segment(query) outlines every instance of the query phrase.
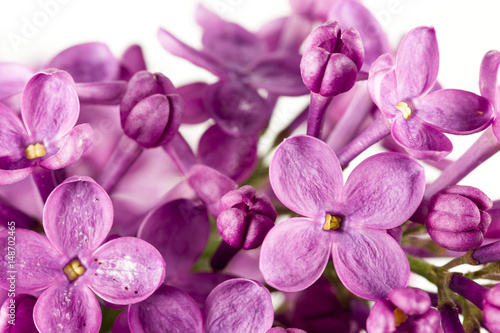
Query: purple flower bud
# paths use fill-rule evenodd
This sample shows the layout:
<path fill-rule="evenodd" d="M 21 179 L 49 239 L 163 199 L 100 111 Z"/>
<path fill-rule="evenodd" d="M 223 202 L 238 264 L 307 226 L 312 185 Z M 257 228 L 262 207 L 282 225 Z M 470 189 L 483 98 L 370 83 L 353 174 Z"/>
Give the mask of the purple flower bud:
<path fill-rule="evenodd" d="M 427 229 L 432 239 L 439 245 L 445 248 L 456 251 L 468 251 L 477 248 L 482 244 L 484 235 L 491 221 L 491 217 L 485 210 L 489 209 L 492 205 L 492 201 L 481 191 L 476 188 L 468 186 L 461 186 L 455 185 L 444 189 L 436 193 L 431 199 L 429 206 L 429 212 L 426 222 Z"/>
<path fill-rule="evenodd" d="M 173 137 L 177 131 L 180 125 L 184 106 L 182 98 L 178 95 L 171 81 L 161 73 L 150 73 L 146 71 L 139 71 L 131 79 L 120 106 L 120 114 L 122 127 L 126 135 L 133 139 L 143 148 L 151 148 L 160 146 L 169 142 Z"/>
<path fill-rule="evenodd" d="M 486 294 L 484 300 L 483 311 L 485 323 L 486 327 L 493 333 L 500 333 L 500 284 L 498 284 L 490 289 Z"/>
<path fill-rule="evenodd" d="M 347 28 L 342 33 L 339 24 L 335 21 L 328 21 L 313 31 L 305 42 L 302 60 L 300 65 L 302 78 L 305 84 L 312 92 L 317 93 L 325 97 L 338 95 L 351 89 L 355 83 L 357 75 L 363 63 L 364 57 L 364 51 L 360 35 L 355 28 Z"/>
<path fill-rule="evenodd" d="M 268 232 L 274 225 L 277 215 L 276 211 L 267 195 L 263 194 L 256 194 L 255 190 L 252 186 L 246 185 L 238 189 L 226 193 L 221 199 L 219 211 L 220 212 L 217 218 L 217 228 L 225 242 L 235 248 L 242 248 L 246 250 L 256 248 L 261 245 L 264 238 Z"/>

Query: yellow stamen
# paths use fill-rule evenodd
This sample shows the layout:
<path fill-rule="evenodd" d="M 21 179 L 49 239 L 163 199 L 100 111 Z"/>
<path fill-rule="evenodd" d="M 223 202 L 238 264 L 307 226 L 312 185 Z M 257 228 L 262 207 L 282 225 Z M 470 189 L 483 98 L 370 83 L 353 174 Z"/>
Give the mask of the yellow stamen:
<path fill-rule="evenodd" d="M 63 269 L 67 276 L 70 281 L 73 281 L 85 272 L 85 267 L 83 267 L 78 259 L 74 259 L 66 266 Z"/>
<path fill-rule="evenodd" d="M 326 221 L 323 228 L 325 230 L 335 230 L 339 228 L 340 226 L 341 218 L 337 217 L 338 216 L 333 216 L 329 214 L 326 214 Z"/>
<path fill-rule="evenodd" d="M 398 327 L 407 320 L 408 317 L 401 309 L 397 308 L 394 311 L 395 319 L 395 323 L 396 327 Z"/>
<path fill-rule="evenodd" d="M 33 159 L 38 157 L 42 157 L 46 155 L 46 151 L 44 146 L 42 144 L 38 143 L 34 144 L 36 145 L 30 144 L 26 149 L 26 155 L 28 159 Z"/>
<path fill-rule="evenodd" d="M 400 102 L 399 104 L 394 107 L 401 111 L 405 119 L 407 119 L 411 116 L 412 112 L 412 111 L 408 104 L 404 102 Z"/>

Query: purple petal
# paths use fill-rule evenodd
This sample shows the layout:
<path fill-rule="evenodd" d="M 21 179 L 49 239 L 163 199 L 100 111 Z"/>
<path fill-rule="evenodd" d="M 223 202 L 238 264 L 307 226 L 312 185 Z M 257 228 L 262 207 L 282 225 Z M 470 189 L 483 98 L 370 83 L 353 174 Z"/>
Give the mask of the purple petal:
<path fill-rule="evenodd" d="M 146 241 L 157 248 L 163 257 L 167 265 L 166 282 L 186 275 L 202 253 L 208 241 L 210 233 L 210 224 L 206 209 L 203 205 L 197 204 L 193 201 L 185 199 L 179 199 L 167 203 L 149 213 L 142 223 L 138 233 L 138 237 Z"/>
<path fill-rule="evenodd" d="M 140 333 L 145 332 L 182 332 L 203 333 L 203 321 L 201 312 L 192 298 L 182 291 L 174 287 L 166 285 L 162 285 L 154 294 L 144 301 L 130 306 L 128 312 L 128 318 L 131 331 Z"/>
<path fill-rule="evenodd" d="M 495 110 L 499 111 L 500 109 L 498 94 L 497 82 L 498 78 L 498 72 L 500 65 L 500 52 L 495 50 L 491 50 L 485 54 L 481 63 L 480 72 L 479 86 L 481 95 L 489 100 L 493 106 Z"/>
<path fill-rule="evenodd" d="M 260 57 L 264 51 L 264 44 L 259 40 L 255 34 L 251 33 L 238 25 L 227 21 L 220 20 L 216 25 L 212 25 L 209 29 L 205 29 L 202 37 L 203 51 L 213 56 L 230 68 L 243 68 Z"/>
<path fill-rule="evenodd" d="M 0 311 L 0 332 L 5 333 L 37 333 L 38 331 L 33 320 L 33 310 L 37 299 L 30 295 L 22 294 L 13 298 L 9 298 L 4 302 Z M 12 320 L 11 314 L 14 309 L 15 318 L 14 325 L 13 325 L 8 322 Z"/>
<path fill-rule="evenodd" d="M 187 178 L 189 184 L 193 189 L 198 197 L 203 201 L 206 206 L 209 213 L 214 217 L 218 216 L 219 210 L 220 200 L 224 194 L 237 188 L 237 184 L 232 180 L 226 176 L 214 169 L 204 165 L 198 164 L 191 167 L 188 173 Z"/>
<path fill-rule="evenodd" d="M 381 153 L 368 158 L 356 167 L 349 176 L 344 189 L 344 213 L 351 223 L 371 228 L 388 229 L 397 227 L 411 217 L 419 205 L 423 196 L 425 187 L 425 175 L 423 167 L 417 162 L 406 155 L 395 153 Z"/>
<path fill-rule="evenodd" d="M 220 17 L 213 12 L 208 9 L 207 7 L 200 3 L 199 5 L 198 3 L 195 13 L 195 17 L 198 24 L 202 27 L 204 31 L 224 24 L 227 21 L 225 21 Z"/>
<path fill-rule="evenodd" d="M 480 230 L 476 229 L 471 230 L 462 232 L 453 232 L 430 228 L 429 227 L 428 232 L 430 236 L 439 246 L 455 251 L 466 251 L 478 248 L 482 244 L 483 240 L 483 234 Z"/>
<path fill-rule="evenodd" d="M 411 117 L 407 120 L 401 117 L 395 119 L 392 128 L 392 133 L 393 137 L 397 143 L 403 146 L 410 155 L 418 159 L 423 159 L 440 160 L 444 158 L 452 151 L 453 147 L 451 142 L 443 133 L 431 126 L 414 119 Z"/>
<path fill-rule="evenodd" d="M 128 310 L 124 310 L 118 315 L 113 324 L 113 325 L 111 333 L 131 333 L 129 326 L 128 319 Z"/>
<path fill-rule="evenodd" d="M 39 165 L 47 169 L 55 170 L 64 168 L 73 164 L 79 160 L 85 151 L 87 151 L 93 143 L 94 137 L 92 127 L 88 124 L 82 124 L 74 127 L 66 136 L 62 137 L 59 141 L 54 143 L 56 149 L 59 148 L 55 154 L 48 157 L 39 162 Z"/>
<path fill-rule="evenodd" d="M 251 136 L 235 136 L 227 134 L 220 129 L 217 125 L 212 125 L 203 135 L 200 139 L 197 152 L 200 162 L 213 168 L 230 177 L 238 183 L 242 182 L 248 178 L 255 168 L 256 164 L 258 160 L 257 155 L 257 137 Z"/>
<path fill-rule="evenodd" d="M 58 252 L 50 243 L 47 238 L 30 230 L 18 228 L 15 232 L 15 250 L 14 257 L 16 273 L 12 273 L 12 267 L 9 266 L 9 260 L 7 255 L 13 251 L 9 249 L 9 240 L 12 241 L 12 237 L 7 229 L 0 232 L 0 247 L 4 254 L 0 258 L 0 286 L 9 291 L 11 280 L 7 279 L 15 274 L 15 289 L 17 293 L 31 292 L 44 289 L 57 281 L 67 281 L 61 268 L 66 264 L 67 257 Z"/>
<path fill-rule="evenodd" d="M 212 290 L 218 285 L 227 280 L 234 278 L 234 276 L 218 273 L 200 272 L 188 274 L 175 281 L 168 282 L 175 287 L 180 289 L 188 294 L 198 305 L 201 309 L 204 306 L 206 299 Z M 256 270 L 258 271 L 258 266 Z"/>
<path fill-rule="evenodd" d="M 22 149 L 23 150 L 28 146 L 26 143 L 27 138 L 27 134 L 23 124 L 19 118 L 13 111 L 3 104 L 0 103 L 0 117 L 1 121 L 0 132 L 0 156 L 4 156 L 9 154 L 14 151 Z"/>
<path fill-rule="evenodd" d="M 205 307 L 203 312 L 205 324 L 205 329 L 207 333 L 231 332 L 233 333 L 264 332 L 272 327 L 274 319 L 274 312 L 269 291 L 259 283 L 255 281 L 244 279 L 232 279 L 222 283 L 213 290 L 207 298 Z"/>
<path fill-rule="evenodd" d="M 48 71 L 38 73 L 27 83 L 22 95 L 21 114 L 29 134 L 35 142 L 42 143 L 48 140 L 57 140 L 68 133 L 76 123 L 79 113 L 79 103 L 73 80 L 67 72 L 55 70 L 46 70 Z"/>
<path fill-rule="evenodd" d="M 368 82 L 368 87 L 371 98 L 385 116 L 389 118 L 394 118 L 400 111 L 394 107 L 400 102 L 396 93 L 397 89 L 396 74 L 394 68 L 394 58 L 388 53 L 381 56 L 374 62 L 370 68 L 370 72 Z"/>
<path fill-rule="evenodd" d="M 406 287 L 408 288 L 397 288 L 390 292 L 388 296 L 389 300 L 396 306 L 400 309 L 407 315 L 423 315 L 430 309 L 431 305 L 431 300 L 428 294 L 424 291 L 420 289 L 412 288 Z"/>
<path fill-rule="evenodd" d="M 470 92 L 460 90 L 447 89 L 436 91 L 418 99 L 413 100 L 416 116 L 433 125 L 442 131 L 454 134 L 469 134 L 477 132 L 484 129 L 490 124 L 493 111 L 491 105 L 487 99 Z"/>
<path fill-rule="evenodd" d="M 360 70 L 364 61 L 364 49 L 362 41 L 359 33 L 356 29 L 352 27 L 348 27 L 342 31 L 340 38 L 342 42 L 342 46 L 340 52 L 348 57 L 353 61 L 356 66 L 358 71 Z"/>
<path fill-rule="evenodd" d="M 7 185 L 15 183 L 24 179 L 30 175 L 33 171 L 33 167 L 29 167 L 25 168 L 16 170 L 1 170 L 0 168 L 0 185 Z"/>
<path fill-rule="evenodd" d="M 70 258 L 80 255 L 87 256 L 102 243 L 108 234 L 113 222 L 113 206 L 107 193 L 96 183 L 88 177 L 71 177 L 55 189 L 48 198 L 44 208 L 43 217 L 43 224 L 47 237 L 56 249 L 65 254 Z"/>
<path fill-rule="evenodd" d="M 120 79 L 127 81 L 138 71 L 147 70 L 147 67 L 144 58 L 143 54 L 142 49 L 139 45 L 134 44 L 127 48 L 124 52 L 120 60 L 121 68 Z"/>
<path fill-rule="evenodd" d="M 0 63 L 0 99 L 19 92 L 23 89 L 25 85 L 28 81 L 33 75 L 33 71 L 29 68 L 21 64 L 13 63 Z"/>
<path fill-rule="evenodd" d="M 116 304 L 132 304 L 142 301 L 147 298 L 163 283 L 165 276 L 165 262 L 157 249 L 148 243 L 140 239 L 132 237 L 122 237 L 110 241 L 101 246 L 89 257 L 87 265 L 88 277 L 90 284 L 90 288 L 100 297 L 106 301 Z"/>
<path fill-rule="evenodd" d="M 370 65 L 381 55 L 391 51 L 387 37 L 381 26 L 371 12 L 358 1 L 340 1 L 337 6 L 332 6 L 329 15 L 329 19 L 338 19 L 343 27 L 353 27 L 357 29 L 361 37 L 365 55 L 363 64 L 363 68 L 368 70 Z"/>
<path fill-rule="evenodd" d="M 262 98 L 256 90 L 239 80 L 232 79 L 227 81 L 220 81 L 205 88 L 205 108 L 212 116 L 218 125 L 226 132 L 236 135 L 257 135 L 268 123 L 272 113 L 272 109 L 268 103 Z"/>
<path fill-rule="evenodd" d="M 76 82 L 94 82 L 112 80 L 117 80 L 119 72 L 119 64 L 105 43 L 94 42 L 75 45 L 64 50 L 57 55 L 48 63 L 46 67 L 55 68 L 69 72 Z"/>
<path fill-rule="evenodd" d="M 205 109 L 203 102 L 204 89 L 209 85 L 203 82 L 196 82 L 194 83 L 185 85 L 177 88 L 177 93 L 181 96 L 184 101 L 185 106 L 182 121 L 182 123 L 189 124 L 196 124 L 201 123 L 209 119 L 210 116 Z"/>
<path fill-rule="evenodd" d="M 80 103 L 92 104 L 107 105 L 116 105 L 120 103 L 123 96 L 125 92 L 127 85 L 126 81 L 108 81 L 104 82 L 76 83 L 76 89 Z"/>
<path fill-rule="evenodd" d="M 175 102 L 171 104 L 170 100 L 167 96 L 159 94 L 155 94 L 144 99 L 135 105 L 127 116 L 125 121 L 122 125 L 126 134 L 133 139 L 140 145 L 145 148 L 152 148 L 162 145 L 163 141 L 163 135 L 166 130 L 171 115 L 174 116 L 174 110 L 171 110 L 172 106 L 176 104 Z"/>
<path fill-rule="evenodd" d="M 295 56 L 283 53 L 268 55 L 249 70 L 250 74 L 248 78 L 249 79 L 249 83 L 256 87 L 265 89 L 270 92 L 278 95 L 291 96 L 298 96 L 308 94 L 309 90 L 304 84 L 300 72 L 300 67 L 301 57 L 298 55 Z"/>
<path fill-rule="evenodd" d="M 343 183 L 342 172 L 338 160 L 334 153 L 324 142 L 312 137 L 300 135 L 287 139 L 278 147 L 270 164 L 269 176 L 272 188 L 278 198 L 286 207 L 299 214 L 310 217 L 323 214 L 326 210 L 331 210 L 341 199 Z"/>
<path fill-rule="evenodd" d="M 37 327 L 41 332 L 98 332 L 101 324 L 102 316 L 99 304 L 94 294 L 89 290 L 85 284 L 75 282 L 71 283 L 63 282 L 52 286 L 40 295 L 34 307 L 34 320 Z"/>
<path fill-rule="evenodd" d="M 290 15 L 292 16 L 287 16 L 276 19 L 269 22 L 260 27 L 256 34 L 260 40 L 261 40 L 267 45 L 267 49 L 269 52 L 278 51 L 285 51 L 291 54 L 299 51 L 300 47 L 311 31 L 313 22 L 299 15 Z"/>
<path fill-rule="evenodd" d="M 428 92 L 434 85 L 436 81 L 439 67 L 439 54 L 436 36 L 434 28 L 430 27 L 418 27 L 407 33 L 399 45 L 396 60 L 396 69 L 398 96 L 400 101 L 412 99 Z"/>
<path fill-rule="evenodd" d="M 388 293 L 392 290 L 399 287 L 405 287 L 409 278 L 410 269 L 408 261 L 404 252 L 396 241 L 384 231 L 369 229 L 357 229 L 355 230 L 337 233 L 336 242 L 333 243 L 333 259 L 335 268 L 340 279 L 346 288 L 354 294 L 362 298 L 370 300 L 375 300 L 387 297 Z"/>
<path fill-rule="evenodd" d="M 377 333 L 396 332 L 395 319 L 395 315 L 390 304 L 387 300 L 383 299 L 377 301 L 371 310 L 366 325 L 369 332 Z"/>
<path fill-rule="evenodd" d="M 260 260 L 260 269 L 267 283 L 276 288 L 283 291 L 297 291 L 302 290 L 310 286 L 320 277 L 324 270 L 329 259 L 331 238 L 329 234 L 322 229 L 322 224 L 305 218 L 293 218 L 278 224 L 270 230 L 263 242 Z"/>
<path fill-rule="evenodd" d="M 176 56 L 186 59 L 195 65 L 203 68 L 218 76 L 224 74 L 226 70 L 222 64 L 217 59 L 210 55 L 196 50 L 182 42 L 162 28 L 159 28 L 157 36 L 164 49 Z"/>

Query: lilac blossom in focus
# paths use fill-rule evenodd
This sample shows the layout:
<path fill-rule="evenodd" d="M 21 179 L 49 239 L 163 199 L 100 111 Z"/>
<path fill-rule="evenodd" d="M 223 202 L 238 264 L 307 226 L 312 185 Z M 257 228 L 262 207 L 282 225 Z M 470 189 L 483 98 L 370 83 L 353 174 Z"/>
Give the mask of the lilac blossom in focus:
<path fill-rule="evenodd" d="M 331 254 L 338 277 L 346 287 L 357 296 L 372 300 L 386 297 L 392 289 L 406 286 L 409 275 L 409 265 L 404 252 L 399 245 L 385 230 L 399 226 L 413 214 L 422 198 L 425 182 L 423 168 L 409 157 L 396 153 L 379 154 L 364 161 L 352 172 L 345 185 L 343 185 L 342 172 L 336 156 L 324 142 L 307 136 L 297 136 L 286 140 L 277 149 L 270 166 L 270 180 L 274 191 L 281 202 L 293 211 L 306 217 L 288 219 L 274 227 L 265 238 L 262 248 L 260 268 L 268 284 L 284 291 L 299 291 L 309 286 L 322 275 Z"/>
<path fill-rule="evenodd" d="M 373 100 L 391 126 L 391 131 L 396 142 L 405 148 L 409 154 L 420 159 L 430 159 L 439 160 L 448 155 L 452 149 L 452 143 L 442 132 L 464 135 L 477 132 L 486 128 L 491 123 L 492 106 L 486 99 L 470 92 L 460 90 L 448 89 L 439 90 L 429 93 L 435 84 L 438 72 L 439 62 L 439 53 L 435 30 L 431 27 L 418 27 L 407 33 L 400 44 L 395 58 L 390 54 L 385 54 L 379 57 L 371 66 L 369 80 L 369 90 Z"/>
<path fill-rule="evenodd" d="M 145 241 L 130 237 L 117 238 L 102 244 L 112 226 L 113 210 L 109 197 L 104 190 L 89 178 L 71 177 L 54 190 L 47 200 L 43 214 L 43 221 L 46 237 L 30 230 L 20 229 L 16 231 L 16 260 L 17 264 L 16 291 L 26 293 L 43 291 L 36 302 L 33 315 L 36 326 L 41 332 L 63 331 L 79 331 L 98 332 L 101 322 L 101 312 L 99 304 L 94 293 L 107 302 L 118 304 L 131 304 L 144 300 L 158 288 L 165 276 L 165 263 L 156 249 Z M 7 258 L 3 256 L 0 263 L 1 288 L 9 289 L 7 274 L 9 264 Z M 8 230 L 0 232 L 0 247 L 7 252 Z"/>
<path fill-rule="evenodd" d="M 52 170 L 60 169 L 75 163 L 93 142 L 92 129 L 87 123 L 75 126 L 79 113 L 79 101 L 75 89 L 75 84 L 69 73 L 59 70 L 50 69 L 34 75 L 26 85 L 22 94 L 21 111 L 22 121 L 12 110 L 0 103 L 0 113 L 2 125 L 0 129 L 0 184 L 4 185 L 16 182 L 30 175 L 36 167 Z"/>

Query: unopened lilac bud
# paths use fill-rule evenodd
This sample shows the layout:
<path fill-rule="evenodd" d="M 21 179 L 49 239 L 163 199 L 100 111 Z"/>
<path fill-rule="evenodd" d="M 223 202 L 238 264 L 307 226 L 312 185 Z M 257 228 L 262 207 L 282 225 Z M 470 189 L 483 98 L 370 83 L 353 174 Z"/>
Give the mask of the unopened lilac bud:
<path fill-rule="evenodd" d="M 152 73 L 145 71 L 139 71 L 130 79 L 127 90 L 120 106 L 120 113 L 121 123 L 125 134 L 134 140 L 143 148 L 151 148 L 160 146 L 169 142 L 173 137 L 180 126 L 184 105 L 182 98 L 178 95 L 171 81 L 161 73 Z"/>
<path fill-rule="evenodd" d="M 484 298 L 483 311 L 484 319 L 486 327 L 493 333 L 500 333 L 500 284 L 498 284 L 490 289 L 486 294 Z"/>
<path fill-rule="evenodd" d="M 217 228 L 225 242 L 235 248 L 248 250 L 260 246 L 267 233 L 274 225 L 277 215 L 276 211 L 268 197 L 264 194 L 256 194 L 255 190 L 252 186 L 246 185 L 238 189 L 229 192 L 222 197 L 220 203 L 219 214 L 217 218 Z"/>
<path fill-rule="evenodd" d="M 305 42 L 303 54 L 300 66 L 302 78 L 306 86 L 313 92 L 326 97 L 330 96 L 334 96 L 350 90 L 353 86 L 364 59 L 364 50 L 360 36 L 357 30 L 352 27 L 345 29 L 342 33 L 339 24 L 335 21 L 328 21 L 313 31 Z"/>
<path fill-rule="evenodd" d="M 481 191 L 474 187 L 454 185 L 444 189 L 438 192 L 431 198 L 429 206 L 429 213 L 426 220 L 426 224 L 428 232 L 432 239 L 439 245 L 445 248 L 456 251 L 468 251 L 477 248 L 482 244 L 485 233 L 491 221 L 491 217 L 485 210 L 489 209 L 492 205 L 492 201 Z"/>

